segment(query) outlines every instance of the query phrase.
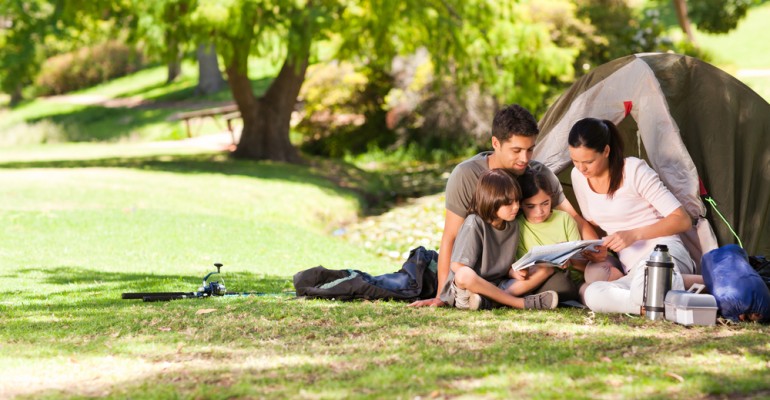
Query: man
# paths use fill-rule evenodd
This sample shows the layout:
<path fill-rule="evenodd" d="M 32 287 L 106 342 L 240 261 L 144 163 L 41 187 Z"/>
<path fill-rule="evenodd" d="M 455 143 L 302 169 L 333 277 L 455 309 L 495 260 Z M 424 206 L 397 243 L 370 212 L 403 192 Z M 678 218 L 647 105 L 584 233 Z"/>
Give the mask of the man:
<path fill-rule="evenodd" d="M 480 175 L 490 169 L 505 168 L 517 175 L 522 175 L 527 168 L 534 169 L 548 176 L 552 187 L 557 188 L 551 203 L 556 204 L 556 208 L 574 216 L 583 239 L 598 239 L 597 233 L 577 212 L 563 193 L 562 187 L 556 176 L 543 164 L 531 159 L 539 130 L 535 119 L 529 111 L 522 107 L 514 104 L 503 108 L 494 115 L 492 131 L 492 151 L 483 152 L 459 164 L 450 175 L 446 188 L 446 214 L 443 234 L 439 250 L 438 269 L 438 288 L 442 288 L 449 274 L 449 266 L 456 236 L 466 217 L 469 203 Z M 439 299 L 440 291 L 435 298 L 417 301 L 409 306 L 443 306 L 445 303 Z"/>

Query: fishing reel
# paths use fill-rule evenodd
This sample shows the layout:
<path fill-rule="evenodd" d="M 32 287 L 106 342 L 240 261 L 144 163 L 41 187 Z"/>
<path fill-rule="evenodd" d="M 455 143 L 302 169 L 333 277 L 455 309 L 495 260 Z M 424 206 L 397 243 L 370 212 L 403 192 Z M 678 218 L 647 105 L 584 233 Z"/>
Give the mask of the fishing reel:
<path fill-rule="evenodd" d="M 219 263 L 214 264 L 218 271 L 208 273 L 203 279 L 202 283 L 197 292 L 147 292 L 143 293 L 139 292 L 122 293 L 122 299 L 141 299 L 145 302 L 156 302 L 183 299 L 205 298 L 215 296 L 254 296 L 265 295 L 265 293 L 259 292 L 243 292 L 227 293 L 224 281 L 221 277 L 219 281 L 208 281 L 214 275 L 220 275 L 223 264 Z"/>
<path fill-rule="evenodd" d="M 202 286 L 198 289 L 198 293 L 202 296 L 223 296 L 226 294 L 226 290 L 225 283 L 223 278 L 221 278 L 221 283 L 218 281 L 207 282 L 212 275 L 220 275 L 220 270 L 223 265 L 224 264 L 218 263 L 213 264 L 217 269 L 217 271 L 208 273 L 203 279 Z"/>

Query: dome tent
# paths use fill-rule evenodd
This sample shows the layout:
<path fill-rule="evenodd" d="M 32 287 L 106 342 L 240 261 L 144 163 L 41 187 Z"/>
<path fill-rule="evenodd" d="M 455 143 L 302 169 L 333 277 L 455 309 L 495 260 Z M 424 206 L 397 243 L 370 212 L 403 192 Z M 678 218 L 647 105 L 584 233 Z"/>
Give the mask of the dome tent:
<path fill-rule="evenodd" d="M 540 133 L 533 158 L 544 163 L 561 177 L 562 182 L 570 183 L 571 160 L 568 151 L 567 136 L 572 125 L 582 118 L 589 117 L 611 120 L 618 126 L 624 139 L 626 155 L 645 159 L 679 200 L 696 223 L 691 231 L 682 236 L 696 261 L 707 251 L 719 246 L 737 242 L 726 223 L 706 207 L 701 197 L 700 181 L 718 205 L 720 211 L 735 230 L 748 254 L 770 254 L 770 105 L 752 90 L 730 75 L 703 61 L 683 55 L 652 53 L 626 56 L 597 67 L 574 83 L 548 110 L 540 122 Z"/>

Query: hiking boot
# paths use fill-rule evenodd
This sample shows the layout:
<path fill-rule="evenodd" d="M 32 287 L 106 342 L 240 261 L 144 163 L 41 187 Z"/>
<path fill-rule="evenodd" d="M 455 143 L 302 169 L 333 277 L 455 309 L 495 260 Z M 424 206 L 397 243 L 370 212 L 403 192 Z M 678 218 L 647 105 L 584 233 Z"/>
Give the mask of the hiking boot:
<path fill-rule="evenodd" d="M 480 295 L 476 293 L 469 292 L 470 296 L 468 302 L 468 309 L 473 310 L 488 310 L 493 308 L 493 305 L 491 301 L 485 297 Z"/>
<path fill-rule="evenodd" d="M 558 304 L 558 294 L 554 291 L 546 291 L 541 293 L 524 297 L 524 309 L 555 309 Z"/>

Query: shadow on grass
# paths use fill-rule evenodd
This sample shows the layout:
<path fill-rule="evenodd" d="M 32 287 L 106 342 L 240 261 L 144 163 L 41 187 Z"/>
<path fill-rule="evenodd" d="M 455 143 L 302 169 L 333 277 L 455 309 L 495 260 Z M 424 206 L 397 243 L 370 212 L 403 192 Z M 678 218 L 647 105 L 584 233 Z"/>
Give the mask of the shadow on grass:
<path fill-rule="evenodd" d="M 138 105 L 123 107 L 108 107 L 97 104 L 80 107 L 76 110 L 65 113 L 55 113 L 26 120 L 29 123 L 38 123 L 46 121 L 56 126 L 59 134 L 58 140 L 70 142 L 115 141 L 119 139 L 130 138 L 133 132 L 146 126 L 170 120 L 174 113 L 218 106 L 233 102 L 229 87 L 209 95 L 196 95 L 196 81 L 189 84 L 180 87 L 176 90 L 163 91 L 164 83 L 140 87 L 135 90 L 122 93 L 119 98 L 128 98 L 141 95 L 149 91 L 158 90 L 161 94 L 147 98 Z M 255 95 L 260 96 L 270 85 L 272 78 L 262 78 L 250 81 Z"/>
<path fill-rule="evenodd" d="M 26 311 L 35 311 L 67 308 L 77 304 L 91 304 L 95 301 L 106 307 L 121 299 L 120 294 L 124 292 L 196 292 L 202 284 L 203 276 L 171 274 L 155 274 L 107 272 L 73 266 L 61 266 L 53 268 L 23 268 L 1 275 L 0 278 L 9 278 L 22 280 L 28 282 L 35 278 L 39 284 L 50 285 L 57 287 L 49 293 L 42 293 L 26 290 L 10 290 L 0 294 L 0 300 L 23 303 Z M 236 270 L 236 272 L 223 272 L 219 275 L 212 275 L 208 280 L 224 282 L 229 292 L 257 292 L 265 294 L 288 295 L 293 289 L 291 278 L 250 273 Z M 45 300 L 46 304 L 36 303 Z"/>
<path fill-rule="evenodd" d="M 767 329 L 719 327 L 690 329 L 671 324 L 659 324 L 633 320 L 647 329 L 630 326 L 624 331 L 600 324 L 587 331 L 579 328 L 586 313 L 577 309 L 554 312 L 503 311 L 467 313 L 451 310 L 414 310 L 387 302 L 345 303 L 322 301 L 255 301 L 233 302 L 223 309 L 220 302 L 216 323 L 190 312 L 190 303 L 176 302 L 172 305 L 124 308 L 123 312 L 148 321 L 141 326 L 123 326 L 122 334 L 141 345 L 145 341 L 156 344 L 151 353 L 139 353 L 138 357 L 171 366 L 168 371 L 153 372 L 110 389 L 116 397 L 154 398 L 169 392 L 185 398 L 203 397 L 214 392 L 223 398 L 269 397 L 273 398 L 430 397 L 450 398 L 462 394 L 487 398 L 651 398 L 701 398 L 705 395 L 764 395 L 770 388 L 770 382 L 755 364 L 768 361 L 770 351 L 766 344 Z M 95 315 L 69 325 L 95 324 L 114 331 L 122 328 L 101 323 L 100 318 L 116 318 L 97 311 Z M 104 341 L 98 346 L 85 346 L 84 353 L 104 352 Z M 178 343 L 183 337 L 186 344 L 183 352 L 179 352 Z M 92 327 L 90 337 L 102 337 Z"/>
<path fill-rule="evenodd" d="M 169 172 L 183 174 L 217 174 L 265 179 L 272 179 L 293 182 L 307 182 L 315 177 L 316 184 L 324 184 L 328 188 L 336 188 L 332 183 L 316 177 L 304 166 L 266 162 L 232 159 L 223 154 L 211 153 L 209 154 L 170 155 L 163 155 L 112 157 L 78 160 L 62 160 L 24 161 L 0 163 L 0 168 L 9 169 L 48 168 L 127 168 L 143 170 Z"/>
<path fill-rule="evenodd" d="M 129 138 L 136 129 L 148 125 L 166 121 L 174 111 L 170 109 L 157 109 L 118 107 L 107 107 L 99 105 L 88 105 L 71 112 L 46 116 L 27 120 L 30 123 L 37 123 L 47 121 L 58 127 L 58 140 L 72 142 L 113 141 L 124 138 Z"/>
<path fill-rule="evenodd" d="M 5 350 L 34 364 L 72 354 L 85 363 L 91 357 L 98 359 L 115 357 L 121 362 L 160 363 L 169 367 L 146 372 L 142 377 L 108 384 L 115 397 L 156 398 L 167 392 L 186 398 L 201 397 L 213 390 L 223 398 L 278 397 L 388 397 L 393 395 L 426 396 L 437 391 L 441 397 L 468 394 L 491 398 L 534 397 L 553 398 L 571 397 L 670 398 L 766 394 L 770 387 L 765 374 L 770 355 L 767 339 L 768 327 L 754 324 L 687 328 L 678 325 L 616 315 L 596 315 L 587 330 L 584 325 L 589 313 L 584 310 L 564 309 L 551 312 L 499 310 L 473 313 L 447 309 L 412 309 L 396 302 L 349 302 L 289 300 L 289 296 L 181 300 L 167 303 L 148 303 L 120 299 L 120 292 L 143 291 L 195 290 L 202 277 L 185 274 L 148 274 L 98 271 L 77 266 L 62 266 L 54 268 L 22 268 L 0 278 L 16 280 L 38 279 L 40 284 L 52 286 L 50 294 L 10 291 L 0 292 L 0 308 L 4 317 L 0 332 Z M 230 289 L 281 293 L 289 284 L 289 278 L 241 272 L 223 273 Z M 211 313 L 198 314 L 203 309 L 216 310 Z M 68 390 L 64 395 L 79 395 Z"/>

